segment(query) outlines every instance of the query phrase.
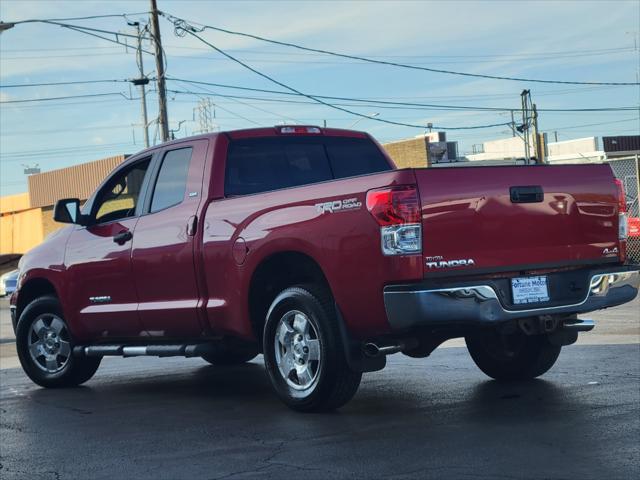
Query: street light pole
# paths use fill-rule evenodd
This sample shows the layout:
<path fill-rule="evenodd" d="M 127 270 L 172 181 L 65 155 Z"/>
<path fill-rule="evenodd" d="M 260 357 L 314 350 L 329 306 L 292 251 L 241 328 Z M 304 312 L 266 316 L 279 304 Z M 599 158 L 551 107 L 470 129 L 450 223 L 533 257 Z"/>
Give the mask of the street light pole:
<path fill-rule="evenodd" d="M 157 83 L 159 103 L 159 122 L 161 139 L 164 143 L 170 139 L 166 98 L 165 74 L 164 67 L 164 61 L 158 17 L 158 10 L 156 0 L 151 0 L 151 34 L 154 42 L 157 77 Z"/>

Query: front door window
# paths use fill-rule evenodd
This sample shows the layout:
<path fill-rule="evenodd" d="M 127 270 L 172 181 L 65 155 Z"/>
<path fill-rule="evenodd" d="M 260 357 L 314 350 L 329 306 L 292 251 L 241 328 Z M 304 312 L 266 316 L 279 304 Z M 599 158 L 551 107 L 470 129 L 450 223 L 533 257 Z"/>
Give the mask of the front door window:
<path fill-rule="evenodd" d="M 98 195 L 94 208 L 96 223 L 104 223 L 122 219 L 134 216 L 138 205 L 145 175 L 150 163 L 150 158 L 136 163 L 120 172 L 113 177 Z"/>

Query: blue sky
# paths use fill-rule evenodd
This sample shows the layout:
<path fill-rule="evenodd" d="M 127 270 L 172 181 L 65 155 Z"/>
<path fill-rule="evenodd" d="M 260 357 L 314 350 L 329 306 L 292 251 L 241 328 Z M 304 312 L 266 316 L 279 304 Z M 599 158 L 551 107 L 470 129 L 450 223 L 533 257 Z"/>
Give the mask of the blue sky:
<path fill-rule="evenodd" d="M 349 2 L 261 1 L 157 1 L 161 10 L 187 19 L 312 47 L 444 69 L 494 75 L 561 80 L 634 82 L 640 68 L 640 57 L 633 44 L 640 28 L 640 1 L 353 1 Z M 260 70 L 304 92 L 312 94 L 440 104 L 519 108 L 521 89 L 530 88 L 538 108 L 580 108 L 640 105 L 640 87 L 596 87 L 540 84 L 476 79 L 366 64 L 293 50 L 211 31 L 201 34 L 209 41 Z M 38 164 L 45 171 L 121 153 L 133 153 L 143 148 L 138 91 L 123 83 L 0 89 L 0 101 L 95 94 L 113 95 L 41 102 L 0 104 L 0 194 L 10 194 L 27 190 L 22 164 Z M 0 35 L 0 81 L 2 85 L 101 79 L 128 79 L 138 75 L 134 51 L 96 38 L 46 24 L 21 24 Z M 210 97 L 215 106 L 215 123 L 222 130 L 293 122 L 348 127 L 359 118 L 319 105 L 273 102 L 286 97 L 211 87 L 202 88 L 170 81 L 168 89 L 194 92 L 262 96 L 271 101 Z M 216 53 L 193 38 L 175 36 L 171 24 L 161 18 L 161 29 L 168 58 L 167 76 L 248 87 L 281 90 L 274 85 Z M 592 136 L 640 133 L 639 112 L 540 113 L 540 130 L 557 133 L 560 140 Z M 54 18 L 147 11 L 149 1 L 1 1 L 0 19 L 6 22 L 35 18 Z M 364 106 L 348 108 L 402 123 L 466 126 L 509 122 L 508 112 L 385 109 Z M 170 94 L 168 107 L 171 129 L 184 119 L 179 137 L 198 129 L 193 112 L 200 97 L 192 94 Z M 458 140 L 463 153 L 482 141 L 510 136 L 507 126 L 481 130 L 449 132 L 448 140 Z M 356 125 L 384 142 L 418 135 L 421 129 L 389 125 L 366 119 Z M 96 28 L 133 33 L 123 17 L 75 22 Z M 157 95 L 152 91 L 148 93 L 149 117 L 157 115 Z M 153 77 L 153 57 L 145 55 L 145 71 Z M 145 15 L 131 15 L 130 20 L 145 21 Z"/>

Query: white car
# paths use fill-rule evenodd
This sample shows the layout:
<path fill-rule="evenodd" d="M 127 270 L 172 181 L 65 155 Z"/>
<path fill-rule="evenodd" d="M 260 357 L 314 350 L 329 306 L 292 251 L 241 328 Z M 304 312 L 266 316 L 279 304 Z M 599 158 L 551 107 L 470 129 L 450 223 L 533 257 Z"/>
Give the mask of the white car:
<path fill-rule="evenodd" d="M 19 274 L 19 270 L 13 270 L 0 276 L 0 296 L 4 296 L 11 295 L 15 291 Z"/>

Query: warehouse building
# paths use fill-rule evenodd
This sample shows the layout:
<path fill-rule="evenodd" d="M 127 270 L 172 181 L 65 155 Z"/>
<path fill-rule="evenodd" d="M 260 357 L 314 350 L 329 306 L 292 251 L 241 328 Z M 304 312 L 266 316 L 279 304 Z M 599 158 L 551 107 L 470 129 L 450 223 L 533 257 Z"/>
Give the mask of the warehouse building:
<path fill-rule="evenodd" d="M 118 155 L 65 168 L 28 176 L 28 192 L 0 197 L 0 255 L 13 254 L 22 254 L 42 242 L 45 237 L 64 225 L 53 222 L 53 209 L 56 201 L 61 198 L 78 198 L 84 202 L 112 170 L 126 159 L 128 155 Z"/>
<path fill-rule="evenodd" d="M 447 141 L 445 132 L 430 132 L 412 138 L 386 143 L 382 145 L 385 150 L 399 168 L 408 168 L 412 167 L 416 168 L 436 166 L 436 165 L 453 163 L 458 161 L 458 147 L 457 142 L 451 142 Z"/>

